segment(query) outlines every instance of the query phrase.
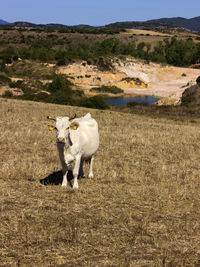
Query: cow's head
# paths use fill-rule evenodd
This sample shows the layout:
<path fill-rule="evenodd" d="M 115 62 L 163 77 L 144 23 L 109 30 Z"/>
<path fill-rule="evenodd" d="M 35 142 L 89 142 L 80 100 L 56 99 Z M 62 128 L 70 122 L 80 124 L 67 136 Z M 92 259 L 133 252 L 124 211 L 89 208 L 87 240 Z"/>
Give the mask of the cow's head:
<path fill-rule="evenodd" d="M 75 114 L 75 116 L 71 118 L 67 117 L 56 117 L 56 119 L 50 118 L 52 117 L 48 117 L 46 118 L 50 119 L 54 121 L 54 126 L 50 125 L 49 128 L 49 130 L 51 130 L 55 129 L 56 131 L 56 139 L 57 143 L 61 143 L 64 144 L 68 143 L 71 144 L 70 134 L 70 130 L 77 130 L 79 126 L 78 122 L 72 120 L 77 116 Z"/>

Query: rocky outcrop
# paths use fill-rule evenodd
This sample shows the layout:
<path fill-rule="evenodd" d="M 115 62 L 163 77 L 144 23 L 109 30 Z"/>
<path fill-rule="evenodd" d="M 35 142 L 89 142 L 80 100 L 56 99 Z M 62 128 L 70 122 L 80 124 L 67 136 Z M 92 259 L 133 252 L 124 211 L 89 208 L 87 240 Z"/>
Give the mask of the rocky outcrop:
<path fill-rule="evenodd" d="M 181 92 L 178 92 L 174 93 L 170 95 L 167 97 L 162 98 L 155 103 L 159 106 L 164 106 L 162 105 L 166 106 L 171 105 L 176 106 L 181 104 L 181 97 L 182 93 Z"/>
<path fill-rule="evenodd" d="M 184 90 L 185 91 L 180 90 L 170 95 L 159 100 L 156 104 L 159 105 L 172 105 L 177 106 L 175 105 L 190 106 L 200 106 L 200 76 L 199 76 L 196 81 L 196 84 L 191 85 Z"/>
<path fill-rule="evenodd" d="M 181 104 L 185 106 L 200 106 L 200 81 L 199 83 L 197 78 L 197 82 L 196 84 L 192 86 L 187 88 L 183 93 L 181 99 Z"/>

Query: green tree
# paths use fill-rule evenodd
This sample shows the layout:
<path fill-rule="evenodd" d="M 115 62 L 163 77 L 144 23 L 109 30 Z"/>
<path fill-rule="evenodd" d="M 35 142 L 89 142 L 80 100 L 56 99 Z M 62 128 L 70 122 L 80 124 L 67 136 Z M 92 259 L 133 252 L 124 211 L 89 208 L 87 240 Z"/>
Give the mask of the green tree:
<path fill-rule="evenodd" d="M 52 93 L 54 93 L 60 91 L 64 91 L 66 94 L 71 95 L 72 93 L 72 89 L 71 87 L 72 83 L 66 79 L 63 75 L 57 75 L 57 76 L 53 81 L 53 82 L 49 84 L 47 90 L 51 92 Z"/>

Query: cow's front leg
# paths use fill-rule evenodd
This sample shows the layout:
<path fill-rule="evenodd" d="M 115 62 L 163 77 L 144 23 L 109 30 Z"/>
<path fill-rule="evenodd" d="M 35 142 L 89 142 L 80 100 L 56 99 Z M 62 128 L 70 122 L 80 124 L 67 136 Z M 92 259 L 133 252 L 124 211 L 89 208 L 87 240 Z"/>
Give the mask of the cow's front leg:
<path fill-rule="evenodd" d="M 64 144 L 60 143 L 57 143 L 57 148 L 59 153 L 59 157 L 61 162 L 62 168 L 63 179 L 62 182 L 62 186 L 67 186 L 67 174 L 68 170 L 67 165 L 65 159 L 64 148 Z"/>
<path fill-rule="evenodd" d="M 64 169 L 62 169 L 63 177 L 62 186 L 67 186 L 67 171 L 68 173 L 67 168 Z"/>
<path fill-rule="evenodd" d="M 67 176 L 68 170 L 66 164 L 65 165 L 66 166 L 62 166 L 62 173 L 63 175 L 62 186 L 66 187 L 67 185 Z M 63 165 L 65 164 L 61 164 Z"/>
<path fill-rule="evenodd" d="M 73 185 L 73 189 L 78 189 L 78 177 L 80 166 L 81 159 L 81 155 L 77 155 L 75 158 L 75 165 L 73 171 L 74 181 Z"/>

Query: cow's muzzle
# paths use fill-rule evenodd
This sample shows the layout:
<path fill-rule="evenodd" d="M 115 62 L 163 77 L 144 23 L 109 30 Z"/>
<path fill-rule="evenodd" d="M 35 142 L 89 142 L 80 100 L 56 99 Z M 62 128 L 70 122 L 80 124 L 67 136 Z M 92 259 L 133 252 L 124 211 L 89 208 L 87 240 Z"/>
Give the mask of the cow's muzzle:
<path fill-rule="evenodd" d="M 57 138 L 57 143 L 65 143 L 65 138 L 61 137 Z"/>

